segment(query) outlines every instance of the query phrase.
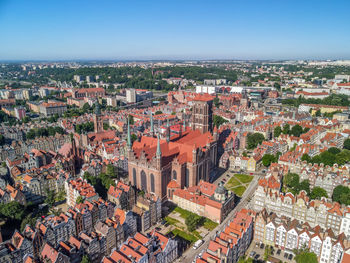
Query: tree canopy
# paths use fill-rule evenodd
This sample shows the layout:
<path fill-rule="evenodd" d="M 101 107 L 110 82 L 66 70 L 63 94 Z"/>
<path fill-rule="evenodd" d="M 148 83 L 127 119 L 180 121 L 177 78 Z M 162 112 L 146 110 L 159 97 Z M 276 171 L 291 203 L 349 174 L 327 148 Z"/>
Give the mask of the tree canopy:
<path fill-rule="evenodd" d="M 282 128 L 280 126 L 276 126 L 274 129 L 274 137 L 279 137 L 282 132 Z"/>
<path fill-rule="evenodd" d="M 253 149 L 255 148 L 265 140 L 265 136 L 260 133 L 250 133 L 252 134 L 248 134 L 247 139 L 247 148 L 249 149 Z"/>
<path fill-rule="evenodd" d="M 90 132 L 94 131 L 94 123 L 92 122 L 88 122 L 84 123 L 78 124 L 75 126 L 75 131 L 79 134 L 81 134 L 85 132 L 87 133 Z"/>
<path fill-rule="evenodd" d="M 306 161 L 309 163 L 315 163 L 319 164 L 322 163 L 326 165 L 333 166 L 334 164 L 343 165 L 349 162 L 350 162 L 350 150 L 345 149 L 341 150 L 335 147 L 332 147 L 327 150 L 311 158 L 308 154 L 304 154 L 301 159 L 302 161 Z"/>
<path fill-rule="evenodd" d="M 295 261 L 298 263 L 318 263 L 317 255 L 314 253 L 307 250 L 303 250 L 303 251 L 297 253 L 297 255 L 295 257 Z"/>
<path fill-rule="evenodd" d="M 265 154 L 262 158 L 262 163 L 265 167 L 269 167 L 271 164 L 272 163 L 278 162 L 278 159 L 281 153 L 279 151 L 276 155 L 270 154 Z"/>
<path fill-rule="evenodd" d="M 348 205 L 350 205 L 350 188 L 346 186 L 340 185 L 338 185 L 338 186 L 334 188 L 332 196 L 332 200 L 341 204 Z"/>
<path fill-rule="evenodd" d="M 216 115 L 214 115 L 213 118 L 213 122 L 214 126 L 216 126 L 218 128 L 223 124 L 229 121 L 220 116 Z"/>
<path fill-rule="evenodd" d="M 324 189 L 320 187 L 317 186 L 313 188 L 310 195 L 311 199 L 321 199 L 321 197 L 325 197 L 327 198 L 328 196 L 327 191 Z"/>
<path fill-rule="evenodd" d="M 344 149 L 350 150 L 350 139 L 349 138 L 345 140 L 343 146 Z"/>

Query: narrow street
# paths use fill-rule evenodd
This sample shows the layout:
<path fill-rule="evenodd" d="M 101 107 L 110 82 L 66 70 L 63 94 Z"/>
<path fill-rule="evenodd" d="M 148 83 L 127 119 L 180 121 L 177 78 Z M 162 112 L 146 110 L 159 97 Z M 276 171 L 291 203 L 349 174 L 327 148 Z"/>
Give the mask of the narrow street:
<path fill-rule="evenodd" d="M 240 201 L 237 205 L 230 213 L 223 222 L 219 225 L 206 236 L 203 239 L 204 243 L 197 249 L 196 250 L 191 247 L 175 262 L 184 262 L 188 263 L 192 262 L 199 253 L 207 248 L 210 240 L 214 237 L 216 233 L 222 231 L 226 226 L 232 219 L 237 212 L 243 208 L 248 208 L 249 203 L 250 199 L 255 191 L 256 190 L 258 181 L 260 177 L 256 174 L 253 179 L 249 186 L 244 193 Z M 218 182 L 218 180 L 215 181 Z"/>

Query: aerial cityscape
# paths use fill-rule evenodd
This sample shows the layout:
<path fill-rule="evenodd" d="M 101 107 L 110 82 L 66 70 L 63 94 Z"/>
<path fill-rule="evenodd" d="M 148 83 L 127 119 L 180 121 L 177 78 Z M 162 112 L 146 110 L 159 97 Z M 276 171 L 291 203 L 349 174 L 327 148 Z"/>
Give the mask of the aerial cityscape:
<path fill-rule="evenodd" d="M 0 1 L 0 263 L 263 263 L 350 263 L 350 66 L 349 1 L 196 1 L 89 1 Z"/>

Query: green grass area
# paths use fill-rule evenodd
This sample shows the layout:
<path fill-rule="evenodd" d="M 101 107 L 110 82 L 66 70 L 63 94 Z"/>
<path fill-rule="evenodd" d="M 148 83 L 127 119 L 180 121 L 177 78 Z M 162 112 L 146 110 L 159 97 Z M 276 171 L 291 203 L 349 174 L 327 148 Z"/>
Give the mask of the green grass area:
<path fill-rule="evenodd" d="M 210 230 L 211 230 L 215 229 L 218 224 L 205 217 L 202 217 L 203 221 L 202 219 L 203 224 L 202 222 L 198 227 L 202 226 L 207 229 Z M 198 215 L 186 210 L 179 207 L 176 207 L 174 210 L 174 211 L 179 213 L 181 217 L 185 219 L 185 221 L 187 217 L 194 216 L 200 216 Z M 179 222 L 179 221 L 175 219 L 175 220 Z"/>
<path fill-rule="evenodd" d="M 253 176 L 251 176 L 243 174 L 236 174 L 235 177 L 241 181 L 243 183 L 249 183 L 253 180 Z"/>
<path fill-rule="evenodd" d="M 175 224 L 180 223 L 180 221 L 171 217 L 168 216 L 163 219 L 170 225 L 177 225 Z"/>
<path fill-rule="evenodd" d="M 196 231 L 191 232 L 196 238 L 201 239 L 202 238 L 199 232 L 195 230 Z"/>
<path fill-rule="evenodd" d="M 178 229 L 175 229 L 171 231 L 175 236 L 179 236 L 184 239 L 187 240 L 192 243 L 196 242 L 198 239 L 197 237 L 191 234 L 185 232 Z"/>
<path fill-rule="evenodd" d="M 203 225 L 203 227 L 209 230 L 210 231 L 215 229 L 218 225 L 218 223 L 212 221 L 206 218 L 205 219 Z"/>
<path fill-rule="evenodd" d="M 226 186 L 229 188 L 239 186 L 241 184 L 235 177 L 231 177 L 227 183 Z"/>
<path fill-rule="evenodd" d="M 234 188 L 229 189 L 234 192 L 237 196 L 242 197 L 242 196 L 246 189 L 246 187 L 242 186 L 238 186 Z"/>
<path fill-rule="evenodd" d="M 195 215 L 195 214 L 191 212 L 181 208 L 177 206 L 174 210 L 174 211 L 179 213 L 182 218 L 186 219 L 187 217 Z"/>

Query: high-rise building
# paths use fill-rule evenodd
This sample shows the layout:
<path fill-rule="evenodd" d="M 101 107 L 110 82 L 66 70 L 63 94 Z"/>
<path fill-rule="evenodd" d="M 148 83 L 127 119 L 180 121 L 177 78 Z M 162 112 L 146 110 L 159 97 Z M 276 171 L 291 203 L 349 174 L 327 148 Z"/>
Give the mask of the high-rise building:
<path fill-rule="evenodd" d="M 136 90 L 134 89 L 127 89 L 126 92 L 126 99 L 127 103 L 133 103 L 137 102 L 136 94 Z"/>
<path fill-rule="evenodd" d="M 24 118 L 25 116 L 26 118 L 26 111 L 25 107 L 17 107 L 13 110 L 15 110 L 15 117 L 20 120 Z"/>

